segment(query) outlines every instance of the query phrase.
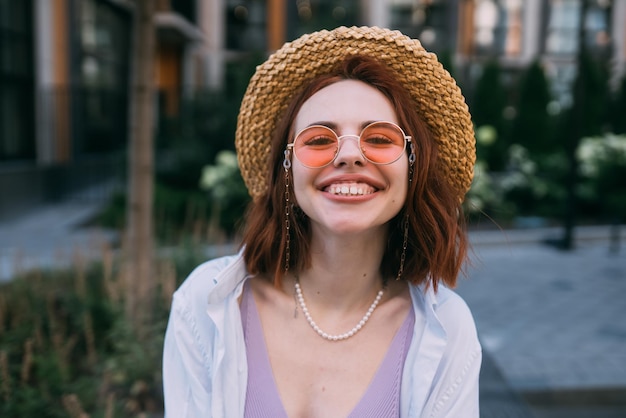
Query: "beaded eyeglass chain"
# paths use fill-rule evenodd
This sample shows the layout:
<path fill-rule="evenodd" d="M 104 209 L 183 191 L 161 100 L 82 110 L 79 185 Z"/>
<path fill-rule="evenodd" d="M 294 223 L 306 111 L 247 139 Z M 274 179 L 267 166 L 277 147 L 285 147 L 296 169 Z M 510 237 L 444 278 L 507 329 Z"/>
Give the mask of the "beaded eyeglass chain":
<path fill-rule="evenodd" d="M 350 338 L 360 331 L 368 321 L 382 298 L 386 285 L 377 293 L 376 297 L 365 314 L 357 324 L 351 329 L 344 333 L 335 335 L 327 333 L 320 328 L 313 319 L 308 310 L 299 282 L 299 277 L 295 275 L 294 290 L 295 290 L 294 297 L 296 304 L 294 312 L 294 318 L 296 318 L 299 305 L 308 323 L 315 332 L 321 337 L 329 341 L 341 341 Z M 289 173 L 291 166 L 290 152 L 287 148 L 284 152 L 283 166 L 285 174 L 285 229 L 286 233 L 285 242 L 285 263 L 284 267 L 285 273 L 289 270 L 290 264 L 290 222 Z M 404 232 L 402 250 L 400 261 L 400 266 L 396 277 L 396 281 L 400 280 L 403 273 L 408 240 L 409 218 L 407 213 L 404 219 Z M 409 184 L 411 184 L 414 171 L 414 165 L 416 158 L 414 143 L 410 143 L 409 168 Z"/>

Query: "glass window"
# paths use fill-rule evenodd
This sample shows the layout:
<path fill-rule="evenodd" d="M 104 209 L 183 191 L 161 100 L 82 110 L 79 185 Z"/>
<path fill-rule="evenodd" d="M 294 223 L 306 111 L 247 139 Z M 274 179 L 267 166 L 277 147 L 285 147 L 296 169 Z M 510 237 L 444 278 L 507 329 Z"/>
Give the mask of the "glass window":
<path fill-rule="evenodd" d="M 33 159 L 35 155 L 34 120 L 34 82 L 32 22 L 32 0 L 19 1 L 5 0 L 0 0 L 0 161 L 24 159 Z"/>
<path fill-rule="evenodd" d="M 288 39 L 291 40 L 296 38 L 303 34 L 324 29 L 332 29 L 339 26 L 346 26 L 359 25 L 357 18 L 359 14 L 360 0 L 293 0 L 288 2 Z"/>
<path fill-rule="evenodd" d="M 76 3 L 77 28 L 75 44 L 77 51 L 73 71 L 78 80 L 78 88 L 73 91 L 73 119 L 74 149 L 79 154 L 116 150 L 124 147 L 126 135 L 127 103 L 129 72 L 130 19 L 129 13 L 102 0 L 83 0 Z"/>
<path fill-rule="evenodd" d="M 579 27 L 581 22 L 582 0 L 551 0 L 549 4 L 545 43 L 544 48 L 547 55 L 553 58 L 548 67 L 548 74 L 551 80 L 551 85 L 555 96 L 560 102 L 563 107 L 570 107 L 573 99 L 571 90 L 577 73 L 577 62 L 575 57 L 579 49 Z M 610 54 L 609 19 L 611 8 L 611 2 L 607 0 L 588 1 L 584 21 L 584 40 L 589 53 L 606 57 Z"/>
<path fill-rule="evenodd" d="M 126 83 L 128 68 L 128 47 L 130 40 L 130 18 L 120 11 L 101 1 L 93 0 L 84 0 L 78 3 L 80 24 L 79 28 L 78 41 L 80 52 L 80 67 L 79 72 L 82 85 L 105 87 L 120 87 Z"/>
<path fill-rule="evenodd" d="M 243 51 L 265 51 L 267 42 L 266 27 L 266 4 L 260 0 L 227 0 L 226 17 L 226 22 L 227 28 L 226 39 L 227 49 Z"/>
<path fill-rule="evenodd" d="M 192 23 L 196 24 L 196 0 L 172 0 L 171 5 L 172 10 L 182 16 L 187 20 Z M 202 0 L 200 1 L 206 1 Z"/>
<path fill-rule="evenodd" d="M 393 0 L 390 4 L 390 26 L 414 38 L 419 39 L 426 49 L 437 52 L 452 48 L 451 39 L 452 34 L 449 25 L 450 9 L 449 2 L 445 0 L 420 0 L 416 1 L 408 0 Z"/>
<path fill-rule="evenodd" d="M 550 54 L 561 54 L 570 55 L 575 53 L 577 49 L 578 29 L 580 18 L 580 0 L 551 0 L 550 5 L 545 51 Z"/>
<path fill-rule="evenodd" d="M 551 0 L 549 6 L 549 14 L 545 47 L 546 53 L 556 55 L 572 55 L 577 53 L 578 49 L 579 34 L 582 6 L 581 0 Z M 586 46 L 593 52 L 600 53 L 607 52 L 610 43 L 609 26 L 609 19 L 611 2 L 607 0 L 597 0 L 588 2 L 585 19 L 585 38 Z"/>
<path fill-rule="evenodd" d="M 493 55 L 513 57 L 520 55 L 522 53 L 523 41 L 523 0 L 477 0 L 474 14 L 474 46 L 475 50 L 478 55 Z"/>

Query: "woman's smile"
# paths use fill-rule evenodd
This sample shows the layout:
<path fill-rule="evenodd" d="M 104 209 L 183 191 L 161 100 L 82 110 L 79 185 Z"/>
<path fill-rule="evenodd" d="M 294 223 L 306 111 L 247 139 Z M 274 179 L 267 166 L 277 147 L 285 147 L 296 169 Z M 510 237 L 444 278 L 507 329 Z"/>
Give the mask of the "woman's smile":
<path fill-rule="evenodd" d="M 379 230 L 400 211 L 405 201 L 408 185 L 408 157 L 402 157 L 388 164 L 375 164 L 364 158 L 358 140 L 340 141 L 334 161 L 320 168 L 310 168 L 302 164 L 296 157 L 292 158 L 292 165 L 295 197 L 298 205 L 311 220 L 314 226 L 319 226 L 327 233 L 363 232 L 369 229 Z M 325 87 L 305 101 L 295 119 L 293 129 L 297 132 L 311 125 L 331 126 L 338 135 L 358 135 L 366 126 L 374 121 L 387 121 L 397 124 L 397 115 L 389 100 L 377 89 L 360 81 L 352 80 L 343 80 Z"/>
<path fill-rule="evenodd" d="M 368 195 L 375 192 L 376 189 L 367 184 L 359 183 L 340 183 L 336 184 L 332 184 L 324 190 L 334 195 L 349 196 L 357 196 Z"/>

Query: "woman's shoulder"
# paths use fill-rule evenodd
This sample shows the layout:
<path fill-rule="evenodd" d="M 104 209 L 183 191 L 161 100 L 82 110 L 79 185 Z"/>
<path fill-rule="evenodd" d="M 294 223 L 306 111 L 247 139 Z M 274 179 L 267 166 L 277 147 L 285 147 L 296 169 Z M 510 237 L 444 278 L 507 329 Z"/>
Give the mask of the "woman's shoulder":
<path fill-rule="evenodd" d="M 441 310 L 451 311 L 459 313 L 471 314 L 468 306 L 461 296 L 451 289 L 441 284 L 440 284 L 435 291 L 430 285 L 411 285 L 410 289 L 414 300 L 426 307 L 430 307 L 438 312 Z"/>
<path fill-rule="evenodd" d="M 456 292 L 441 285 L 437 292 L 437 297 L 439 300 L 436 310 L 436 314 L 439 320 L 446 331 L 449 342 L 455 342 L 462 345 L 474 345 L 478 347 L 479 345 L 475 322 L 473 316 L 469 307 L 463 298 Z"/>
<path fill-rule="evenodd" d="M 421 294 L 421 300 L 426 308 L 432 309 L 432 311 L 449 338 L 455 338 L 468 339 L 478 341 L 476 328 L 472 313 L 469 307 L 463 298 L 453 290 L 440 284 L 435 292 L 432 288 L 425 289 L 422 286 L 412 290 Z"/>
<path fill-rule="evenodd" d="M 445 286 L 440 285 L 435 293 L 435 297 L 437 301 L 437 310 L 448 310 L 452 311 L 457 314 L 470 315 L 471 317 L 471 313 L 469 307 L 463 298 L 455 291 Z"/>
<path fill-rule="evenodd" d="M 195 299 L 200 297 L 206 302 L 209 295 L 217 289 L 224 286 L 230 282 L 234 282 L 239 275 L 235 273 L 243 268 L 243 260 L 240 253 L 216 258 L 206 261 L 196 267 L 187 277 L 175 292 L 176 297 L 184 297 L 188 299 Z M 234 271 L 230 275 L 229 271 Z M 233 284 L 232 288 L 236 287 Z"/>

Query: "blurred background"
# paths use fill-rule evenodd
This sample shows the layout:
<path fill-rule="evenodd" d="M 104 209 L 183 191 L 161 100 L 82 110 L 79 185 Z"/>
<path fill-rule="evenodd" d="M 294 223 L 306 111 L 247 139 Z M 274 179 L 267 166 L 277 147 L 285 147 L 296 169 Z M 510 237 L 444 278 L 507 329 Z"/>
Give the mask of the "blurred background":
<path fill-rule="evenodd" d="M 233 141 L 239 104 L 254 68 L 284 43 L 310 31 L 355 25 L 390 27 L 420 40 L 426 49 L 433 52 L 456 79 L 466 98 L 475 126 L 478 153 L 475 180 L 464 204 L 473 236 L 488 249 L 495 242 L 485 233 L 498 233 L 507 242 L 537 243 L 556 258 L 591 254 L 581 242 L 602 242 L 613 256 L 611 273 L 624 283 L 625 267 L 619 256 L 626 210 L 626 0 L 22 0 L 0 0 L 0 281 L 0 396 L 0 416 L 158 416 L 161 406 L 159 363 L 162 335 L 173 290 L 198 262 L 235 249 L 248 198 L 237 165 Z M 495 356 L 494 373 L 485 373 L 498 381 L 493 387 L 506 389 L 508 405 L 522 405 L 517 412 L 483 412 L 484 416 L 533 416 L 498 369 L 507 358 Z M 626 353 L 626 331 L 620 328 L 617 341 Z M 612 392 L 610 398 L 625 403 L 623 392 Z M 571 410 L 567 416 L 602 417 L 598 411 L 576 416 Z M 468 302 L 484 303 L 467 293 Z M 606 263 L 593 257 L 585 264 Z M 626 314 L 623 300 L 617 313 Z"/>
<path fill-rule="evenodd" d="M 619 181 L 625 173 L 618 170 L 626 129 L 626 6 L 623 0 L 494 1 L 342 0 L 203 0 L 154 0 L 155 55 L 153 59 L 154 91 L 152 99 L 155 154 L 156 190 L 162 221 L 183 223 L 185 216 L 208 217 L 220 212 L 219 227 L 229 235 L 234 232 L 247 196 L 241 186 L 216 191 L 211 175 L 199 184 L 204 165 L 222 165 L 215 158 L 220 151 L 232 151 L 238 105 L 255 66 L 284 42 L 310 31 L 342 25 L 374 25 L 393 28 L 417 38 L 440 59 L 461 85 L 475 122 L 478 147 L 477 178 L 466 207 L 479 220 L 485 213 L 502 225 L 572 224 L 574 216 L 582 222 L 616 222 L 625 211 L 626 199 Z M 129 89 L 133 52 L 133 0 L 4 0 L 0 2 L 2 63 L 0 70 L 0 192 L 4 197 L 0 202 L 0 219 L 6 219 L 27 209 L 87 189 L 102 188 L 95 198 L 108 199 L 114 185 L 124 184 L 129 140 Z M 210 192 L 225 193 L 219 208 L 211 208 Z M 120 222 L 112 212 L 108 222 Z"/>

